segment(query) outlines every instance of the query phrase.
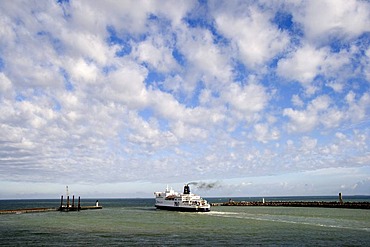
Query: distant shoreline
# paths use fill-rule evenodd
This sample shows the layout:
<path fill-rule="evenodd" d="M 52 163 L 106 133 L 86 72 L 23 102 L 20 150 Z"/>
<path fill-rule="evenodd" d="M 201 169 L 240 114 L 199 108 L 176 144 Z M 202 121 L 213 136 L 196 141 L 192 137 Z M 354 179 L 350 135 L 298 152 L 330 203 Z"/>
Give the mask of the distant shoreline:
<path fill-rule="evenodd" d="M 213 207 L 222 206 L 237 206 L 280 207 L 310 207 L 333 208 L 367 209 L 370 209 L 370 196 L 364 195 L 358 196 L 343 196 L 340 202 L 340 197 L 334 196 L 293 196 L 271 197 L 204 197 Z M 0 199 L 0 214 L 16 214 L 38 212 L 42 212 L 57 211 L 60 205 L 60 199 Z M 121 205 L 133 205 L 132 202 L 136 205 L 142 205 L 146 207 L 154 205 L 155 198 L 98 198 L 103 206 L 112 207 L 123 204 Z M 96 199 L 88 198 L 82 201 L 82 207 L 86 207 L 88 205 L 95 205 Z"/>

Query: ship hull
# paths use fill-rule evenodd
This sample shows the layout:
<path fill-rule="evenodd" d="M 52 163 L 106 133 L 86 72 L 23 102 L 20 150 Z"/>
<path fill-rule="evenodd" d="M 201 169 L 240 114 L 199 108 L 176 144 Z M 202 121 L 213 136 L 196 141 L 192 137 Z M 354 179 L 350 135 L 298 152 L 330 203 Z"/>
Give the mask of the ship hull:
<path fill-rule="evenodd" d="M 206 207 L 207 208 L 197 207 L 187 207 L 175 206 L 171 206 L 155 205 L 155 206 L 157 209 L 173 211 L 190 212 L 209 212 L 210 210 L 210 208 Z"/>

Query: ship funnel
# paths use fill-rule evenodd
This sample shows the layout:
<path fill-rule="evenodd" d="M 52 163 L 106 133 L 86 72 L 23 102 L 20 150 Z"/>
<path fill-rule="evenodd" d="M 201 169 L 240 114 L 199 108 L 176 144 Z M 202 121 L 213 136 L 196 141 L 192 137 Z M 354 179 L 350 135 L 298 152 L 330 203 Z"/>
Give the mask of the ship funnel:
<path fill-rule="evenodd" d="M 190 194 L 190 188 L 188 184 L 187 183 L 184 187 L 184 191 L 183 194 Z"/>

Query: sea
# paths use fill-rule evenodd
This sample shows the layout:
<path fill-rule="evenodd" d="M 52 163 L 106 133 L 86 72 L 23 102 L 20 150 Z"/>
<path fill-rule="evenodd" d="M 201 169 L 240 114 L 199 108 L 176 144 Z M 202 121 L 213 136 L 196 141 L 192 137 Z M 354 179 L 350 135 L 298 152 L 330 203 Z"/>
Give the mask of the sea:
<path fill-rule="evenodd" d="M 326 208 L 282 207 L 274 207 L 212 206 L 211 212 L 201 213 L 165 211 L 154 209 L 154 199 L 99 199 L 99 204 L 104 208 L 99 210 L 87 210 L 76 212 L 61 212 L 53 211 L 37 213 L 0 214 L 0 246 L 370 246 L 370 210 L 364 209 Z M 42 199 L 38 200 L 0 200 L 0 210 L 43 207 L 56 207 L 60 206 L 60 200 L 53 200 Z M 264 201 L 338 201 L 337 197 L 265 197 Z M 370 196 L 355 196 L 342 198 L 346 201 L 370 201 Z M 81 199 L 81 206 L 93 206 L 97 199 Z M 227 202 L 230 198 L 206 198 L 210 203 Z M 263 198 L 231 198 L 235 201 L 257 201 Z"/>

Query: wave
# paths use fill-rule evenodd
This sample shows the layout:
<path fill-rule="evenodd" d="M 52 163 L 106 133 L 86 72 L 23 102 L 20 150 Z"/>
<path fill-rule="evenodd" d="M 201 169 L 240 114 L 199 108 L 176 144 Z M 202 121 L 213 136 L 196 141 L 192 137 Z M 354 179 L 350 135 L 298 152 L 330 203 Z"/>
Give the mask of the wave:
<path fill-rule="evenodd" d="M 206 214 L 212 217 L 217 217 L 230 218 L 250 220 L 260 221 L 275 222 L 287 224 L 295 224 L 313 226 L 318 227 L 333 228 L 351 230 L 370 232 L 370 229 L 368 225 L 365 226 L 364 224 L 355 220 L 348 220 L 332 219 L 316 217 L 294 216 L 283 215 L 263 214 L 256 214 L 241 212 L 230 212 L 216 211 L 212 211 Z M 364 225 L 360 226 L 357 225 Z"/>

